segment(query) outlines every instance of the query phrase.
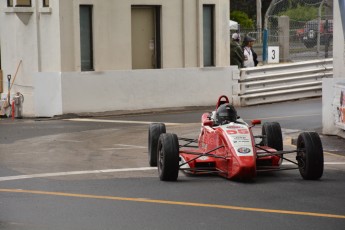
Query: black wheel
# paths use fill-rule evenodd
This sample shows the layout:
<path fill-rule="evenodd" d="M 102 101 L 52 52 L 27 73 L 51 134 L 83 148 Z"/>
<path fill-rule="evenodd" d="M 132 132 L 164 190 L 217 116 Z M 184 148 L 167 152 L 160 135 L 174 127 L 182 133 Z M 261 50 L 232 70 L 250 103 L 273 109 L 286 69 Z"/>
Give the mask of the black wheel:
<path fill-rule="evenodd" d="M 160 137 L 158 143 L 158 169 L 160 180 L 165 181 L 176 181 L 178 177 L 179 167 L 179 146 L 178 139 L 176 134 L 175 134 L 168 133 L 160 135 Z"/>
<path fill-rule="evenodd" d="M 281 128 L 279 123 L 277 122 L 265 122 L 262 127 L 263 143 L 261 143 L 265 146 L 268 146 L 279 151 L 283 150 L 283 141 Z"/>
<path fill-rule="evenodd" d="M 316 180 L 322 177 L 324 165 L 324 160 L 322 143 L 318 134 L 314 132 L 303 132 L 298 136 L 297 143 L 297 155 L 296 160 L 297 158 L 300 173 L 304 180 Z"/>
<path fill-rule="evenodd" d="M 149 125 L 148 142 L 148 152 L 149 164 L 152 168 L 153 167 L 157 166 L 157 156 L 158 158 L 157 151 L 157 146 L 159 138 L 162 133 L 166 133 L 166 128 L 164 123 L 153 123 Z"/>

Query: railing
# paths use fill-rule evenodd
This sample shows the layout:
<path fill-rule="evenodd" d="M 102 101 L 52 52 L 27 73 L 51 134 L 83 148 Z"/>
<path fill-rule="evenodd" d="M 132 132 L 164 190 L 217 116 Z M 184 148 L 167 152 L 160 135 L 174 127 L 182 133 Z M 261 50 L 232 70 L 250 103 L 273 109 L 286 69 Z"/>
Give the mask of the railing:
<path fill-rule="evenodd" d="M 313 97 L 318 97 L 322 95 L 322 78 L 329 78 L 333 77 L 333 59 L 325 59 L 319 60 L 287 64 L 282 64 L 258 67 L 240 69 L 240 77 L 238 81 L 239 85 L 238 96 L 240 105 L 244 106 L 283 101 Z"/>

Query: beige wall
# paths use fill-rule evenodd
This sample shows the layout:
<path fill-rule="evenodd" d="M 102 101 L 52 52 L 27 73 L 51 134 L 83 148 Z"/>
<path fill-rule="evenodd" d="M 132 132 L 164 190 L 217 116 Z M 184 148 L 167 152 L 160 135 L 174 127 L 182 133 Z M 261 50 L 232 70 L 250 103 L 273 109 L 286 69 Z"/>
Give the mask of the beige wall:
<path fill-rule="evenodd" d="M 216 14 L 215 37 L 216 43 L 215 52 L 216 66 L 229 66 L 229 32 L 228 28 L 229 8 L 229 0 L 223 0 L 133 0 L 103 1 L 81 0 L 71 2 L 64 0 L 64 5 L 73 4 L 74 19 L 73 24 L 68 25 L 73 27 L 75 44 L 74 49 L 66 48 L 70 55 L 75 57 L 75 68 L 69 71 L 80 70 L 79 21 L 78 9 L 80 4 L 93 4 L 94 10 L 94 29 L 93 33 L 94 39 L 94 58 L 95 70 L 116 70 L 131 69 L 131 5 L 160 5 L 162 8 L 161 20 L 162 26 L 161 34 L 162 50 L 162 68 L 201 67 L 203 58 L 202 53 L 202 4 L 216 4 Z M 61 15 L 70 14 L 70 12 L 61 10 Z"/>

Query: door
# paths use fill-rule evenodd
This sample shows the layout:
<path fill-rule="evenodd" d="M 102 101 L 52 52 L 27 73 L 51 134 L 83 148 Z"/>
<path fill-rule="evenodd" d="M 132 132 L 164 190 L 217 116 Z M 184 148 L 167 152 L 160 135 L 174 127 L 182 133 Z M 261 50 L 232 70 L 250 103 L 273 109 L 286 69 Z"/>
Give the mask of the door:
<path fill-rule="evenodd" d="M 144 7 L 132 7 L 131 22 L 132 42 L 131 40 L 132 50 L 132 69 L 149 69 L 160 68 L 160 20 L 159 13 L 160 9 L 154 6 Z"/>

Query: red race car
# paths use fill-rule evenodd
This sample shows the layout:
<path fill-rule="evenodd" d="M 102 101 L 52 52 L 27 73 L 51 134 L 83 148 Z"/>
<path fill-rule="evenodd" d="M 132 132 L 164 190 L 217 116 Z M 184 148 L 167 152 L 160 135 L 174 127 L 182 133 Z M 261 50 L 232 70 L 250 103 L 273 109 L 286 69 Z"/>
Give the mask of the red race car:
<path fill-rule="evenodd" d="M 237 115 L 236 109 L 230 104 L 228 98 L 223 95 L 218 100 L 216 106 L 216 110 L 210 113 L 204 113 L 201 118 L 201 132 L 198 139 L 182 138 L 178 138 L 176 134 L 166 133 L 166 128 L 164 123 L 150 123 L 148 139 L 149 143 L 148 149 L 149 161 L 150 166 L 158 166 L 159 178 L 164 181 L 177 181 L 179 170 L 189 174 L 216 174 L 229 179 L 249 179 L 253 178 L 261 171 L 271 171 L 293 169 L 298 169 L 303 179 L 310 180 L 316 180 L 322 177 L 324 162 L 322 143 L 318 134 L 314 132 L 304 132 L 299 134 L 297 141 L 297 150 L 283 151 L 283 141 L 281 128 L 279 123 L 275 122 L 267 122 L 262 125 L 262 135 L 253 136 L 252 128 L 256 125 L 261 124 L 261 120 L 253 120 L 250 126 Z M 284 157 L 287 154 L 296 154 L 296 161 L 291 160 Z M 286 166 L 281 165 L 283 160 L 293 163 L 296 167 Z"/>

